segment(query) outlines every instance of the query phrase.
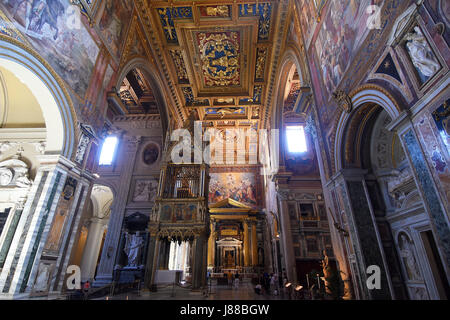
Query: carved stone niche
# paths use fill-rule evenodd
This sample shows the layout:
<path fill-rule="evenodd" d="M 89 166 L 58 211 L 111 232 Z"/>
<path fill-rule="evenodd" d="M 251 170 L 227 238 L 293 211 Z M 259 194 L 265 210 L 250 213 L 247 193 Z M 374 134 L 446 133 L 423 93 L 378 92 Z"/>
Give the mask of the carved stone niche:
<path fill-rule="evenodd" d="M 0 162 L 0 187 L 13 187 L 26 188 L 30 187 L 32 183 L 29 178 L 29 170 L 28 165 L 24 162 L 18 159 L 12 159 Z"/>
<path fill-rule="evenodd" d="M 401 171 L 395 170 L 392 172 L 391 176 L 387 181 L 388 190 L 389 194 L 395 201 L 397 208 L 401 208 L 403 203 L 407 198 L 407 196 L 416 190 L 415 182 L 410 168 L 406 168 Z"/>

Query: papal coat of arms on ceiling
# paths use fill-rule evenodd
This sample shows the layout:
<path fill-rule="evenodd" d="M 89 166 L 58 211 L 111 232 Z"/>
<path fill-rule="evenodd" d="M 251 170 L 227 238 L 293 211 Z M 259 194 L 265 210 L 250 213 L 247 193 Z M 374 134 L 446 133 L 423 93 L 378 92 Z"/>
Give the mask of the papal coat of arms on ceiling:
<path fill-rule="evenodd" d="M 238 32 L 221 32 L 203 33 L 197 33 L 197 39 L 199 47 L 205 86 L 221 86 L 240 85 L 240 37 Z"/>

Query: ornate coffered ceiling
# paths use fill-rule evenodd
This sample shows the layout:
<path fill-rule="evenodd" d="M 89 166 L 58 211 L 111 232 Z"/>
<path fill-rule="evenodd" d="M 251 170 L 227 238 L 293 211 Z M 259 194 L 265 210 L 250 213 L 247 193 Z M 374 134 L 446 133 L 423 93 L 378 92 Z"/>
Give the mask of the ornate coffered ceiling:
<path fill-rule="evenodd" d="M 142 19 L 154 43 L 158 46 L 157 51 L 176 102 L 178 113 L 188 114 L 191 109 L 197 109 L 200 118 L 208 126 L 240 127 L 244 126 L 258 128 L 263 115 L 264 105 L 270 90 L 269 74 L 272 70 L 271 64 L 277 53 L 273 46 L 274 40 L 280 38 L 280 23 L 276 23 L 279 6 L 283 1 L 243 1 L 239 0 L 221 1 L 196 1 L 171 0 L 167 1 L 140 1 Z"/>

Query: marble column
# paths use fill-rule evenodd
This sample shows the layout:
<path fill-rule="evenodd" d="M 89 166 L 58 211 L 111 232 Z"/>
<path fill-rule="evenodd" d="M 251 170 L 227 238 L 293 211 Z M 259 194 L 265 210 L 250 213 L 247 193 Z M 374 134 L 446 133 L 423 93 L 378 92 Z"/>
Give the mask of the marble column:
<path fill-rule="evenodd" d="M 208 241 L 208 268 L 214 268 L 215 263 L 214 259 L 215 251 L 215 230 L 213 221 L 211 221 L 210 224 L 210 235 Z"/>
<path fill-rule="evenodd" d="M 244 220 L 243 224 L 244 230 L 244 265 L 245 267 L 249 267 L 250 265 L 251 251 L 250 253 L 250 246 L 249 229 L 248 220 Z"/>
<path fill-rule="evenodd" d="M 206 252 L 207 236 L 202 234 L 203 235 L 196 235 L 194 240 L 193 249 L 193 253 L 192 276 L 192 289 L 194 290 L 199 289 L 204 286 L 205 286 L 206 282 L 206 265 L 207 261 Z"/>
<path fill-rule="evenodd" d="M 447 279 L 450 283 L 450 231 L 449 214 L 446 210 L 445 202 L 447 201 L 439 192 L 439 188 L 433 176 L 432 171 L 436 171 L 436 168 L 430 167 L 429 163 L 431 156 L 427 156 L 426 149 L 421 143 L 412 124 L 405 120 L 403 121 L 407 123 L 399 124 L 392 124 L 397 127 L 401 138 L 402 144 L 413 172 L 418 190 L 424 202 L 425 208 L 430 220 L 433 234 L 436 240 L 439 251 Z"/>
<path fill-rule="evenodd" d="M 252 246 L 252 265 L 253 267 L 257 267 L 258 263 L 258 255 L 257 238 L 257 234 L 256 221 L 252 221 L 251 225 L 252 239 L 251 248 Z"/>
<path fill-rule="evenodd" d="M 296 263 L 295 259 L 295 255 L 293 247 L 290 220 L 288 212 L 287 196 L 290 192 L 288 190 L 284 190 L 278 189 L 279 208 L 280 208 L 279 216 L 281 228 L 280 238 L 285 267 L 287 276 L 289 281 L 293 283 L 297 283 Z"/>
<path fill-rule="evenodd" d="M 38 157 L 41 164 L 38 170 L 33 184 L 14 233 L 0 276 L 0 295 L 18 298 L 29 294 L 34 284 L 43 252 L 56 210 L 60 198 L 68 175 L 69 168 L 74 166 L 72 162 L 58 155 L 43 155 Z M 85 193 L 80 191 L 87 187 L 77 180 L 79 185 L 75 192 L 73 201 L 68 209 L 65 228 L 71 225 L 73 220 L 77 224 L 76 214 L 78 204 L 83 205 Z M 58 257 L 51 262 L 51 266 L 46 280 L 48 292 L 53 290 L 53 284 L 57 279 L 64 264 L 67 259 L 59 252 Z M 59 240 L 60 248 L 64 246 L 70 249 L 73 242 L 72 235 L 69 229 Z M 74 170 L 75 175 L 78 170 Z"/>
<path fill-rule="evenodd" d="M 105 226 L 105 221 L 101 219 L 94 217 L 90 221 L 88 234 L 84 251 L 80 266 L 81 270 L 81 278 L 83 282 L 87 280 L 91 281 L 95 275 L 95 270 L 97 263 L 103 234 Z"/>
<path fill-rule="evenodd" d="M 158 267 L 159 263 L 159 251 L 161 243 L 159 238 L 155 234 L 151 234 L 149 239 L 148 254 L 146 268 L 144 283 L 147 288 L 154 291 L 156 290 L 155 281 L 156 271 Z"/>
<path fill-rule="evenodd" d="M 339 190 L 344 200 L 345 212 L 349 226 L 349 232 L 354 251 L 358 269 L 360 281 L 360 291 L 365 299 L 393 299 L 393 293 L 392 285 L 384 251 L 373 211 L 369 194 L 364 179 L 365 171 L 357 169 L 342 170 L 337 176 L 337 181 L 339 184 Z M 377 265 L 381 270 L 381 289 L 377 290 L 369 290 L 366 284 L 368 276 L 366 272 L 367 268 L 372 265 Z"/>
<path fill-rule="evenodd" d="M 317 117 L 317 107 L 313 104 L 311 113 L 307 120 L 307 124 L 305 130 L 312 136 L 313 140 L 319 167 L 320 176 L 323 188 L 323 192 L 326 208 L 327 206 L 327 217 L 330 222 L 330 233 L 334 255 L 337 263 L 337 269 L 340 273 L 345 286 L 346 293 L 344 299 L 351 299 L 353 295 L 354 287 L 357 283 L 355 275 L 351 271 L 351 267 L 348 258 L 348 246 L 345 238 L 336 228 L 333 224 L 334 218 L 338 216 L 340 211 L 336 203 L 333 199 L 332 192 L 334 184 L 334 180 L 329 180 L 330 169 L 325 150 L 326 150 L 320 123 Z"/>
<path fill-rule="evenodd" d="M 128 198 L 136 155 L 141 139 L 140 137 L 123 137 L 118 152 L 121 156 L 120 158 L 123 162 L 120 179 L 119 190 L 117 190 L 117 195 L 111 208 L 110 220 L 108 226 L 108 230 L 104 244 L 104 248 L 98 268 L 97 275 L 94 284 L 96 286 L 102 286 L 111 283 L 113 275 L 113 271 L 116 263 L 116 259 L 118 252 L 118 247 L 120 240 L 122 225 Z"/>

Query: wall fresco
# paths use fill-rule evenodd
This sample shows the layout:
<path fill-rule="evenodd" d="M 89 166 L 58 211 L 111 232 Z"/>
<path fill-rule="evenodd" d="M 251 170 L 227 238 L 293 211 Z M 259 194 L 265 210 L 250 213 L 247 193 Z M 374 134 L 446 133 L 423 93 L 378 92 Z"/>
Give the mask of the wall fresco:
<path fill-rule="evenodd" d="M 78 7 L 71 6 L 68 1 L 57 0 L 35 1 L 28 1 L 10 0 L 0 2 L 0 10 L 4 12 L 8 19 L 12 21 L 13 25 L 20 33 L 24 34 L 27 40 L 69 85 L 69 86 L 78 96 L 83 98 L 89 84 L 90 77 L 86 76 L 92 73 L 99 52 L 99 48 L 83 24 L 70 24 Z"/>
<path fill-rule="evenodd" d="M 114 58 L 119 58 L 122 44 L 125 41 L 127 29 L 131 19 L 131 14 L 133 10 L 133 2 L 124 0 L 106 0 L 104 10 L 102 16 L 99 22 L 99 28 L 105 42 L 110 49 Z"/>
<path fill-rule="evenodd" d="M 209 203 L 216 203 L 228 198 L 250 205 L 257 205 L 256 190 L 256 178 L 254 173 L 211 173 L 209 192 Z"/>

